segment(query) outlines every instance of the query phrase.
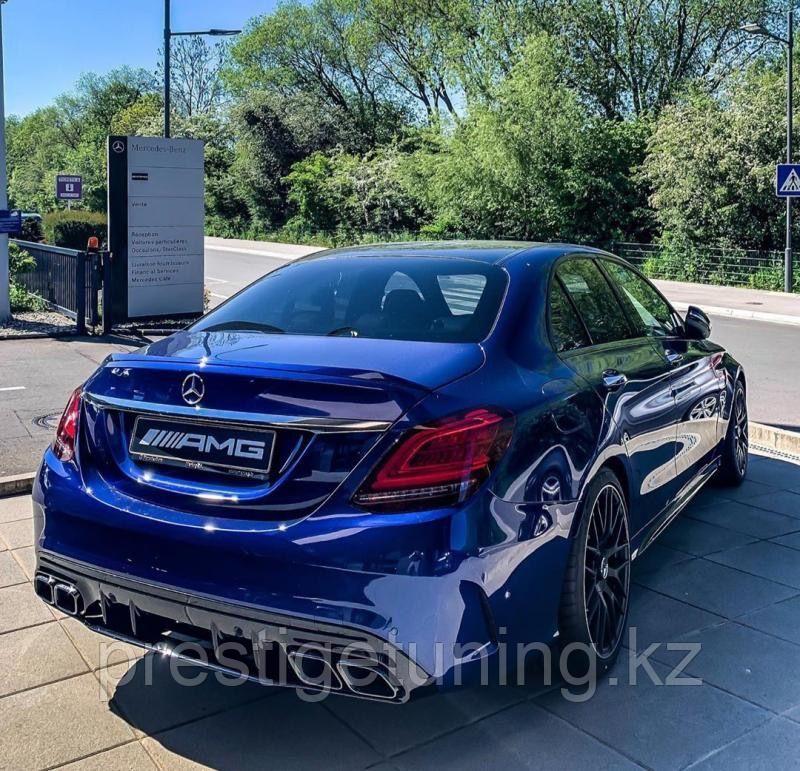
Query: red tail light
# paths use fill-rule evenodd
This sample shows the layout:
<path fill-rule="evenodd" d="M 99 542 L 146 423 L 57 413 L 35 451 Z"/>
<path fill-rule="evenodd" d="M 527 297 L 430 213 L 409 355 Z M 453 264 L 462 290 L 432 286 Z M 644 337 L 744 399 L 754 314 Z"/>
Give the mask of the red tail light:
<path fill-rule="evenodd" d="M 82 387 L 79 387 L 71 394 L 58 425 L 55 439 L 52 446 L 53 452 L 61 461 L 70 461 L 74 456 L 81 400 Z"/>
<path fill-rule="evenodd" d="M 447 418 L 426 426 L 411 430 L 379 465 L 354 496 L 354 503 L 374 509 L 411 509 L 429 505 L 448 505 L 465 499 L 486 479 L 508 446 L 513 428 L 513 417 L 487 409 L 477 409 L 466 414 Z"/>

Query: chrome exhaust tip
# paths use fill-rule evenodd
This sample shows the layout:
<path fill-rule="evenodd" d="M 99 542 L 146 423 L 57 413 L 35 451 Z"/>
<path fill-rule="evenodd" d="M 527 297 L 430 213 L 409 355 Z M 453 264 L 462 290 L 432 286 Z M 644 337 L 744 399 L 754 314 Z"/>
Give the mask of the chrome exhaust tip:
<path fill-rule="evenodd" d="M 63 612 L 69 615 L 78 615 L 80 610 L 81 596 L 77 588 L 73 585 L 59 582 L 55 584 L 53 592 L 53 601 L 56 607 Z"/>
<path fill-rule="evenodd" d="M 57 581 L 51 576 L 40 573 L 35 576 L 34 583 L 34 591 L 40 598 L 49 604 L 54 604 L 54 587 Z"/>
<path fill-rule="evenodd" d="M 309 650 L 287 651 L 287 658 L 295 674 L 302 683 L 315 689 L 329 691 L 341 691 L 343 686 L 340 678 L 323 651 Z"/>
<path fill-rule="evenodd" d="M 343 660 L 337 664 L 337 668 L 343 680 L 349 689 L 356 695 L 371 699 L 378 699 L 391 700 L 395 699 L 400 691 L 399 686 L 389 671 L 384 665 L 377 661 L 367 659 Z"/>

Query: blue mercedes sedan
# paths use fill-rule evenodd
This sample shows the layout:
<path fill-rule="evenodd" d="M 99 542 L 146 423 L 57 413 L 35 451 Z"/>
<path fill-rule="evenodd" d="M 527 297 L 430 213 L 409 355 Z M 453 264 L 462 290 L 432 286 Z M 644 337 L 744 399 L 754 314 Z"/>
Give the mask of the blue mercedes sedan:
<path fill-rule="evenodd" d="M 625 642 L 633 563 L 714 474 L 733 485 L 743 481 L 748 463 L 746 380 L 740 364 L 709 339 L 710 320 L 694 306 L 682 319 L 649 281 L 623 260 L 599 250 L 565 244 L 448 242 L 379 245 L 326 251 L 294 261 L 262 278 L 184 330 L 129 354 L 114 354 L 71 396 L 35 483 L 36 593 L 99 633 L 246 679 L 402 703 L 414 692 L 523 671 L 531 648 L 578 652 L 581 666 L 607 670 Z"/>

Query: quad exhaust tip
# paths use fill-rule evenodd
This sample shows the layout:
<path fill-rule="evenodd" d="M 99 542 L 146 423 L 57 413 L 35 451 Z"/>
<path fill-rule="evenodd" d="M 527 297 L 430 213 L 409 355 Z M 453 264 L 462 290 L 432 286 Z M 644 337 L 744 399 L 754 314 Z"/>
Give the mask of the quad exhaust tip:
<path fill-rule="evenodd" d="M 79 590 L 74 585 L 41 573 L 35 576 L 34 587 L 36 594 L 46 602 L 53 605 L 66 614 L 74 616 L 79 614 L 82 608 L 82 598 Z"/>
<path fill-rule="evenodd" d="M 36 574 L 34 581 L 34 589 L 36 594 L 47 603 L 54 604 L 53 592 L 56 581 L 52 576 L 47 576 L 43 574 Z"/>
<path fill-rule="evenodd" d="M 353 693 L 366 698 L 393 700 L 399 692 L 399 688 L 384 665 L 374 660 L 342 660 L 337 664 L 337 668 L 347 686 Z"/>
<path fill-rule="evenodd" d="M 349 692 L 354 695 L 375 700 L 394 700 L 400 692 L 400 688 L 395 679 L 383 663 L 373 659 L 359 658 L 337 661 L 334 668 L 329 656 L 323 650 L 295 650 L 287 652 L 287 658 L 298 679 L 305 685 L 320 690 Z"/>
<path fill-rule="evenodd" d="M 305 684 L 316 689 L 338 691 L 342 689 L 342 681 L 328 660 L 322 652 L 310 651 L 292 651 L 287 653 L 288 660 L 299 680 Z"/>

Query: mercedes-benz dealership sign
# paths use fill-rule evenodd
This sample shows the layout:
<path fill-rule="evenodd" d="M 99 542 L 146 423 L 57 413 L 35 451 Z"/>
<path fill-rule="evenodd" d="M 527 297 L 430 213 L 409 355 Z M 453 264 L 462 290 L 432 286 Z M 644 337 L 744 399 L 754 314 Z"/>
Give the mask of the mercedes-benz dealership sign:
<path fill-rule="evenodd" d="M 108 142 L 108 188 L 109 248 L 112 254 L 114 316 L 117 321 L 123 318 L 181 316 L 202 313 L 203 306 L 204 252 L 204 143 L 198 140 L 129 136 L 110 136 Z"/>

